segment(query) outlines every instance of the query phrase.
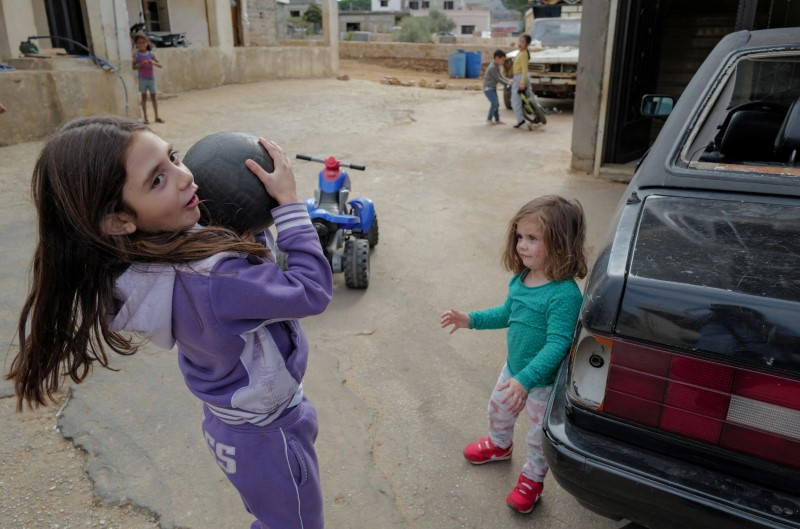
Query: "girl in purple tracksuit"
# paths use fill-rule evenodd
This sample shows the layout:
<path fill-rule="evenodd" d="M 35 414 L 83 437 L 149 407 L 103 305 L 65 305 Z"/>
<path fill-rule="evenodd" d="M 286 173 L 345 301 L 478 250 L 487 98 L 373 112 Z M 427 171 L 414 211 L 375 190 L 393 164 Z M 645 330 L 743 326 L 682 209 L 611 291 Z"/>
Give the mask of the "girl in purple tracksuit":
<path fill-rule="evenodd" d="M 271 174 L 249 159 L 246 164 L 280 205 L 271 211 L 277 228 L 277 246 L 288 255 L 288 270 L 282 271 L 274 260 L 274 242 L 270 233 L 242 237 L 224 228 L 199 226 L 197 186 L 171 146 L 139 122 L 109 116 L 84 118 L 67 123 L 46 143 L 34 171 L 32 187 L 39 218 L 39 239 L 33 265 L 33 282 L 19 321 L 20 349 L 7 376 L 15 383 L 19 407 L 47 405 L 67 372 L 75 383 L 83 380 L 94 363 L 108 365 L 107 349 L 124 355 L 135 352 L 138 346 L 120 331 L 134 332 L 169 350 L 177 343 L 179 364 L 187 386 L 203 403 L 203 431 L 209 450 L 226 476 L 238 490 L 248 511 L 256 517 L 251 529 L 323 528 L 322 499 L 314 442 L 318 431 L 315 408 L 303 395 L 302 381 L 308 358 L 308 344 L 297 319 L 322 312 L 331 299 L 332 274 L 304 204 L 297 202 L 294 177 L 285 152 L 272 142 L 261 140 L 275 163 Z"/>

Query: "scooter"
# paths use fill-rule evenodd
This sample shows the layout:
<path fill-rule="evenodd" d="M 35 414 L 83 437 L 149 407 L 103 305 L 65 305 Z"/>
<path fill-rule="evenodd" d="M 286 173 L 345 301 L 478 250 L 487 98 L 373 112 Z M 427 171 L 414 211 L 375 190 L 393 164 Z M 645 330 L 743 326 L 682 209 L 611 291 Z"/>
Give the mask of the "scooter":
<path fill-rule="evenodd" d="M 319 172 L 318 187 L 314 193 L 314 198 L 305 201 L 310 217 L 319 237 L 324 252 L 334 273 L 344 272 L 346 286 L 350 288 L 363 289 L 368 288 L 370 276 L 370 249 L 378 245 L 379 235 L 378 221 L 373 202 L 368 198 L 350 198 L 351 182 L 348 173 L 340 169 L 345 168 L 364 171 L 365 165 L 341 162 L 332 156 L 322 159 L 302 154 L 296 154 L 297 159 L 316 162 L 324 164 L 325 168 Z"/>

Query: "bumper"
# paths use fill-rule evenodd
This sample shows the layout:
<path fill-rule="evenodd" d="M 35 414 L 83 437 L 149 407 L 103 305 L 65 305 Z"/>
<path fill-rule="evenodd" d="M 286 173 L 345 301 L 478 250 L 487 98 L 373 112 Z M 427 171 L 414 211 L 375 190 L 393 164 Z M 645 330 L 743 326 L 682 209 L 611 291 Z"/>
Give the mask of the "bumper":
<path fill-rule="evenodd" d="M 653 529 L 705 529 L 800 528 L 800 498 L 715 472 L 711 470 L 594 433 L 573 424 L 566 412 L 565 384 L 567 371 L 565 362 L 561 369 L 544 423 L 545 435 L 544 444 L 545 454 L 556 481 L 584 506 L 600 514 L 617 519 L 624 518 Z"/>

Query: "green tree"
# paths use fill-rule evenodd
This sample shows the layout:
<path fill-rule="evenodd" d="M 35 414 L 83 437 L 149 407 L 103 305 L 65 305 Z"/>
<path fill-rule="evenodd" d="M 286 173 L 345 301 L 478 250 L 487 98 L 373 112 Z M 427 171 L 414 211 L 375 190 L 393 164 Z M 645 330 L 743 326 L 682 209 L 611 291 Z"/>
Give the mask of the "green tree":
<path fill-rule="evenodd" d="M 322 12 L 321 7 L 315 4 L 311 4 L 305 12 L 303 16 L 304 20 L 309 23 L 313 25 L 315 28 L 322 23 Z"/>
<path fill-rule="evenodd" d="M 397 39 L 401 42 L 412 42 L 421 43 L 430 42 L 431 38 L 431 33 L 429 17 L 415 17 L 409 16 L 402 19 L 400 23 L 400 30 Z"/>
<path fill-rule="evenodd" d="M 428 17 L 425 17 L 430 19 L 431 32 L 435 33 L 447 33 L 454 29 L 457 24 L 442 12 L 435 9 L 430 9 Z"/>
<path fill-rule="evenodd" d="M 529 8 L 529 0 L 502 0 L 503 5 L 508 9 L 514 11 L 521 12 L 523 20 L 526 12 Z"/>
<path fill-rule="evenodd" d="M 457 25 L 443 13 L 434 9 L 429 12 L 429 15 L 416 17 L 404 17 L 399 24 L 401 28 L 397 38 L 402 42 L 414 42 L 421 43 L 430 42 L 432 33 L 449 32 Z"/>

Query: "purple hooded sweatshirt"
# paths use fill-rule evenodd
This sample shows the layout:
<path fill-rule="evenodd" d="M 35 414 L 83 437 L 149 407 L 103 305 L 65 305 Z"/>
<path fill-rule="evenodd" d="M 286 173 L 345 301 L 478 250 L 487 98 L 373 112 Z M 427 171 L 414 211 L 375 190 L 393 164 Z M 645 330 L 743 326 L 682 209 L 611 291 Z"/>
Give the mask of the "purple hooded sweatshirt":
<path fill-rule="evenodd" d="M 321 249 L 317 233 L 311 224 L 305 204 L 293 203 L 271 210 L 277 231 L 277 246 L 288 255 L 288 270 L 283 272 L 275 262 L 274 253 L 264 260 L 228 251 L 199 261 L 177 265 L 161 264 L 135 264 L 119 277 L 115 286 L 115 295 L 123 305 L 112 318 L 110 330 L 124 330 L 142 335 L 158 346 L 170 350 L 177 342 L 179 365 L 188 388 L 206 404 L 207 409 L 225 423 L 265 426 L 302 400 L 302 381 L 308 361 L 308 344 L 297 319 L 321 313 L 332 297 L 331 268 Z M 272 235 L 268 230 L 261 237 L 262 241 L 274 251 Z"/>

